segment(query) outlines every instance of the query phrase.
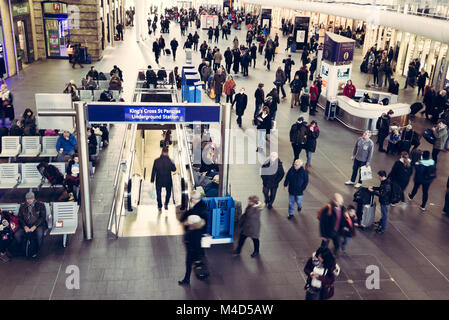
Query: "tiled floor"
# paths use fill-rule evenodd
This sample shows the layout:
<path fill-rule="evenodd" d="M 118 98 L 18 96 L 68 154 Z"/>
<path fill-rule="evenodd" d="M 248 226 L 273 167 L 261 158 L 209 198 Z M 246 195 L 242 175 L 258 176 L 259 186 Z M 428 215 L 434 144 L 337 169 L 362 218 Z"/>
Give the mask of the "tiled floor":
<path fill-rule="evenodd" d="M 47 237 L 40 258 L 34 261 L 17 258 L 9 263 L 0 265 L 0 273 L 9 275 L 0 277 L 0 299 L 304 299 L 305 276 L 302 270 L 307 259 L 320 243 L 316 211 L 336 192 L 342 193 L 348 205 L 352 200 L 353 188 L 344 185 L 351 171 L 350 154 L 357 135 L 342 127 L 339 123 L 325 121 L 320 111 L 314 118 L 318 120 L 321 132 L 316 152 L 313 156 L 310 183 L 305 193 L 303 211 L 291 221 L 287 220 L 287 193 L 280 187 L 273 211 L 264 210 L 262 214 L 261 255 L 256 260 L 249 257 L 253 245 L 249 240 L 240 257 L 231 257 L 231 245 L 219 245 L 207 250 L 211 276 L 207 283 L 193 279 L 190 288 L 179 287 L 177 282 L 184 274 L 184 249 L 181 236 L 126 237 L 115 240 L 109 239 L 106 231 L 108 214 L 112 197 L 112 183 L 123 126 L 113 126 L 111 133 L 111 144 L 103 152 L 101 161 L 97 169 L 92 189 L 94 208 L 94 240 L 84 242 L 81 223 L 76 235 L 70 238 L 69 248 L 63 249 L 60 237 Z M 441 215 L 448 170 L 448 155 L 442 152 L 438 166 L 438 177 L 431 186 L 428 210 L 423 215 L 418 208 L 420 195 L 404 209 L 397 207 L 391 209 L 389 226 L 385 234 L 380 236 L 371 231 L 359 232 L 348 246 L 348 253 L 337 258 L 343 272 L 337 280 L 334 299 L 449 299 L 449 258 L 447 254 L 449 220 Z M 72 79 L 78 80 L 87 73 L 88 68 L 72 70 L 67 61 L 50 60 L 35 63 L 18 76 L 7 81 L 15 94 L 16 113 L 29 106 L 34 107 L 34 93 L 62 91 L 64 83 Z M 103 61 L 95 63 L 99 71 L 109 71 L 116 62 L 124 71 L 126 100 L 130 101 L 137 70 L 151 64 L 155 67 L 150 40 L 137 45 L 132 30 L 127 30 L 125 41 L 113 49 L 106 50 Z M 249 98 L 248 109 L 243 121 L 243 129 L 250 128 L 254 104 L 253 93 L 258 82 L 264 81 L 266 92 L 270 90 L 275 71 L 285 55 L 281 49 L 271 70 L 266 72 L 259 55 L 256 69 L 250 68 L 249 78 L 235 77 L 238 88 L 245 86 Z M 232 196 L 245 204 L 248 196 L 252 194 L 262 195 L 259 165 L 231 165 Z M 297 109 L 289 109 L 289 95 L 279 106 L 277 123 L 279 142 L 279 154 L 287 170 L 293 156 L 288 139 L 288 130 L 299 114 Z M 80 290 L 66 289 L 66 267 L 76 265 L 80 270 Z M 379 267 L 380 289 L 368 290 L 365 283 L 368 276 L 366 269 L 370 264 Z M 372 164 L 374 171 L 391 168 L 396 158 L 375 152 Z M 358 72 L 359 56 L 354 63 L 353 79 L 356 86 L 364 87 L 364 76 Z M 400 92 L 399 101 L 414 102 L 415 94 L 411 88 Z M 417 132 L 429 126 L 422 118 L 415 121 Z M 230 44 L 235 34 L 234 29 L 228 41 L 219 43 L 222 52 Z M 161 65 L 174 66 L 171 57 L 161 56 Z M 177 64 L 181 67 L 186 56 L 180 47 Z M 178 26 L 174 24 L 170 38 L 175 34 L 182 47 Z M 199 53 L 194 53 L 194 64 L 199 64 Z M 295 53 L 294 58 L 299 65 L 300 53 Z M 245 29 L 237 33 L 244 40 Z M 285 46 L 286 39 L 281 37 L 281 48 Z M 422 148 L 431 149 L 430 145 L 424 142 Z M 232 127 L 236 128 L 234 114 Z M 206 35 L 201 31 L 201 40 Z"/>

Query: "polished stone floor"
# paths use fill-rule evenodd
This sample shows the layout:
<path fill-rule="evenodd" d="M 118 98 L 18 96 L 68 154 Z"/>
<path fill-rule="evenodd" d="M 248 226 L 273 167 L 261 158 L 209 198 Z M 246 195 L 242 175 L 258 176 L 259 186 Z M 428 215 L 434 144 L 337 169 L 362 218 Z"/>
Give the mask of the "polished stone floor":
<path fill-rule="evenodd" d="M 81 220 L 77 234 L 69 239 L 69 247 L 64 249 L 59 237 L 47 237 L 39 259 L 33 261 L 17 258 L 9 263 L 0 264 L 0 271 L 4 276 L 0 277 L 0 299 L 298 299 L 303 299 L 305 279 L 303 268 L 308 258 L 320 243 L 316 211 L 329 200 L 334 192 L 342 193 L 347 204 L 351 203 L 354 189 L 344 185 L 351 172 L 351 151 L 358 135 L 349 131 L 338 123 L 326 121 L 321 110 L 314 118 L 318 121 L 321 132 L 316 152 L 313 156 L 309 185 L 304 196 L 303 210 L 295 219 L 287 220 L 287 192 L 280 187 L 273 211 L 264 210 L 262 214 L 261 255 L 255 259 L 250 258 L 252 244 L 249 240 L 239 257 L 231 257 L 231 245 L 218 245 L 207 250 L 211 276 L 207 283 L 192 278 L 191 287 L 181 287 L 176 283 L 184 274 L 184 249 L 181 236 L 162 236 L 109 239 L 106 232 L 108 215 L 112 198 L 112 181 L 124 126 L 115 125 L 111 131 L 111 145 L 103 150 L 92 188 L 94 208 L 94 240 L 84 242 Z M 359 232 L 347 247 L 347 254 L 341 254 L 338 259 L 342 272 L 335 285 L 335 299 L 449 299 L 449 258 L 447 251 L 449 219 L 441 215 L 448 172 L 448 155 L 442 152 L 438 165 L 438 177 L 431 186 L 428 210 L 423 214 L 418 208 L 421 193 L 404 209 L 399 207 L 391 208 L 388 230 L 381 236 L 372 231 Z M 16 113 L 28 106 L 34 108 L 34 94 L 42 92 L 62 92 L 64 83 L 72 79 L 77 81 L 87 73 L 88 68 L 72 70 L 67 61 L 50 60 L 36 62 L 19 75 L 7 81 L 15 96 Z M 151 49 L 154 36 L 139 45 L 135 42 L 134 30 L 128 29 L 124 42 L 106 50 L 102 61 L 95 64 L 99 71 L 108 71 L 117 63 L 124 72 L 126 101 L 130 101 L 138 69 L 150 64 L 156 67 Z M 247 112 L 243 120 L 243 128 L 250 128 L 254 104 L 253 93 L 258 82 L 264 82 L 266 93 L 271 89 L 276 69 L 286 54 L 281 50 L 269 72 L 262 66 L 263 58 L 258 56 L 256 69 L 250 68 L 249 78 L 235 77 L 238 88 L 245 86 L 249 98 Z M 262 192 L 259 165 L 231 165 L 230 176 L 232 196 L 246 204 L 247 197 L 253 193 L 262 198 Z M 297 109 L 290 109 L 289 92 L 286 99 L 280 104 L 277 117 L 280 156 L 286 170 L 294 157 L 287 137 L 290 127 L 300 113 Z M 79 290 L 67 290 L 66 285 L 66 268 L 73 264 L 80 268 L 81 281 Z M 366 268 L 372 264 L 380 269 L 380 289 L 366 289 Z M 396 157 L 375 152 L 372 165 L 374 171 L 391 168 Z M 174 34 L 180 43 L 176 65 L 181 66 L 185 60 L 179 28 L 173 24 L 170 39 L 164 34 L 167 44 Z M 353 80 L 356 86 L 364 87 L 364 76 L 358 72 L 359 56 L 354 64 Z M 399 101 L 415 102 L 416 94 L 412 88 L 400 92 Z M 420 118 L 414 122 L 418 132 L 430 125 Z M 223 53 L 236 34 L 234 29 L 229 40 L 218 44 Z M 161 56 L 161 65 L 168 67 L 174 65 L 171 57 Z M 245 28 L 237 33 L 242 42 L 246 32 Z M 200 55 L 198 51 L 194 56 L 194 63 L 198 66 Z M 300 53 L 294 53 L 294 59 L 299 65 Z M 423 141 L 422 148 L 430 150 L 431 146 Z M 286 38 L 281 38 L 281 48 L 285 48 Z M 201 31 L 201 40 L 205 38 L 205 32 Z M 233 115 L 233 128 L 237 124 Z"/>

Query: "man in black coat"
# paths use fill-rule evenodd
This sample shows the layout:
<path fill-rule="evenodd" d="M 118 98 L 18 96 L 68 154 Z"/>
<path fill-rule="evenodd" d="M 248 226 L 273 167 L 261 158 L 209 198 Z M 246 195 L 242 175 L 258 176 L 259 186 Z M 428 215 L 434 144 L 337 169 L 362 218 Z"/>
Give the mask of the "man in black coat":
<path fill-rule="evenodd" d="M 288 189 L 289 196 L 288 219 L 290 220 L 293 216 L 294 208 L 296 202 L 298 212 L 302 211 L 303 194 L 308 184 L 309 180 L 307 171 L 304 168 L 303 163 L 301 159 L 296 159 L 293 164 L 293 165 L 288 171 L 285 178 L 284 185 L 284 189 Z"/>
<path fill-rule="evenodd" d="M 242 87 L 240 91 L 237 95 L 236 93 L 232 106 L 236 103 L 236 107 L 237 123 L 241 129 L 242 125 L 242 117 L 247 106 L 247 96 L 245 93 L 245 89 Z"/>
<path fill-rule="evenodd" d="M 257 48 L 255 44 L 256 43 L 253 43 L 250 49 L 251 62 L 252 60 L 253 62 L 253 68 L 255 68 L 256 62 L 257 52 Z"/>
<path fill-rule="evenodd" d="M 156 39 L 153 43 L 153 49 L 152 49 L 155 55 L 155 60 L 158 65 L 159 63 L 160 50 L 159 44 L 157 40 Z"/>
<path fill-rule="evenodd" d="M 307 125 L 303 117 L 299 117 L 296 123 L 295 123 L 291 126 L 290 135 L 290 142 L 291 142 L 294 154 L 294 160 L 298 159 L 300 154 L 303 149 L 306 150 L 307 132 Z"/>
<path fill-rule="evenodd" d="M 392 112 L 384 113 L 378 118 L 378 119 L 376 123 L 376 128 L 378 131 L 378 138 L 377 142 L 379 145 L 379 152 L 385 152 L 384 147 L 383 149 L 384 141 L 389 134 L 391 117 L 389 116 L 394 112 L 390 110 Z"/>
<path fill-rule="evenodd" d="M 173 57 L 173 61 L 177 60 L 176 59 L 176 51 L 179 44 L 178 43 L 176 39 L 177 38 L 173 38 L 170 43 L 170 44 L 172 51 Z"/>
<path fill-rule="evenodd" d="M 226 51 L 224 53 L 225 62 L 226 66 L 226 70 L 227 74 L 230 74 L 231 67 L 233 59 L 233 55 L 230 49 L 230 47 L 228 47 Z"/>
<path fill-rule="evenodd" d="M 256 119 L 262 108 L 264 101 L 265 97 L 264 90 L 263 91 L 264 84 L 263 83 L 259 83 L 254 95 L 255 99 L 255 106 L 254 119 Z"/>
<path fill-rule="evenodd" d="M 327 247 L 330 240 L 332 239 L 334 244 L 334 253 L 337 253 L 340 247 L 340 242 L 339 236 L 344 219 L 345 207 L 343 206 L 344 200 L 341 194 L 335 193 L 331 201 L 326 205 L 320 209 L 318 213 L 318 217 L 320 221 L 320 232 L 322 239 L 321 247 Z"/>
<path fill-rule="evenodd" d="M 272 205 L 275 200 L 276 194 L 279 184 L 283 178 L 285 173 L 282 163 L 279 158 L 277 152 L 272 152 L 269 159 L 262 165 L 261 172 L 261 176 L 263 183 L 263 191 L 265 199 L 265 204 L 268 209 L 272 209 Z"/>
<path fill-rule="evenodd" d="M 156 178 L 156 191 L 157 195 L 158 209 L 161 210 L 162 206 L 161 194 L 162 188 L 166 188 L 165 205 L 164 203 L 165 210 L 168 210 L 168 204 L 171 196 L 172 186 L 172 179 L 171 172 L 176 171 L 176 167 L 168 155 L 168 149 L 169 148 L 165 147 L 162 149 L 162 153 L 160 157 L 154 160 L 154 162 L 151 177 L 151 183 L 155 183 L 154 182 Z"/>
<path fill-rule="evenodd" d="M 288 58 L 283 60 L 282 63 L 284 63 L 284 72 L 289 83 L 290 81 L 291 83 L 291 73 L 292 65 L 296 64 L 295 63 L 291 58 L 291 55 L 288 55 Z"/>
<path fill-rule="evenodd" d="M 388 88 L 388 92 L 392 94 L 398 95 L 399 91 L 399 84 L 397 80 L 396 79 L 392 79 L 394 80 L 391 80 Z"/>
<path fill-rule="evenodd" d="M 147 70 L 146 73 L 146 82 L 147 88 L 150 88 L 150 84 L 152 84 L 155 89 L 157 85 L 157 76 L 156 74 L 150 65 L 149 65 Z"/>

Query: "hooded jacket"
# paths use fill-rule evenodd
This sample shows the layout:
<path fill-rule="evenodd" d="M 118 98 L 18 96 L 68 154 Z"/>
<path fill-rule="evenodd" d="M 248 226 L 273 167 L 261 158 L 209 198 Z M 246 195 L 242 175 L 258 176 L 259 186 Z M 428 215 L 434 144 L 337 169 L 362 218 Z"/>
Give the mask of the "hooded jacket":
<path fill-rule="evenodd" d="M 435 166 L 435 163 L 433 159 L 428 159 L 426 160 L 422 159 L 424 160 L 420 160 L 419 165 L 415 166 L 415 171 L 414 182 L 416 183 L 429 184 L 434 180 L 432 179 L 426 179 L 426 171 L 431 170 L 433 169 L 429 167 Z"/>

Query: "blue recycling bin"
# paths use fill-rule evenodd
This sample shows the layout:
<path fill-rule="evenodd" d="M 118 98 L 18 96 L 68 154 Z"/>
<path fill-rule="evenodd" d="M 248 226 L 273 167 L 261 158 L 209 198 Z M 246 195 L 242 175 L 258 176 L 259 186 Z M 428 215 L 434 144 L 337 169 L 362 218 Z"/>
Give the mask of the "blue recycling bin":
<path fill-rule="evenodd" d="M 207 232 L 212 235 L 212 238 L 216 240 L 223 240 L 219 243 L 232 243 L 233 241 L 234 224 L 235 204 L 234 200 L 230 196 L 224 197 L 205 198 L 201 199 L 206 202 L 208 209 L 208 222 L 206 228 Z"/>

